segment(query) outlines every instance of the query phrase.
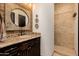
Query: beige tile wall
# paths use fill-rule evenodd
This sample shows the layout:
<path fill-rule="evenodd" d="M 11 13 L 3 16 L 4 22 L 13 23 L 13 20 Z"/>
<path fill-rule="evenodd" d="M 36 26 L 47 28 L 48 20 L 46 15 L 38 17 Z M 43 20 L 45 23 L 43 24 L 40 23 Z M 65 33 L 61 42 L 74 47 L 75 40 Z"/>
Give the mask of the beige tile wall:
<path fill-rule="evenodd" d="M 55 4 L 55 25 L 54 23 L 55 27 L 55 44 L 58 45 L 65 46 L 70 48 L 74 48 L 74 20 L 75 20 L 73 16 L 74 12 L 74 6 L 75 8 L 74 4 Z"/>

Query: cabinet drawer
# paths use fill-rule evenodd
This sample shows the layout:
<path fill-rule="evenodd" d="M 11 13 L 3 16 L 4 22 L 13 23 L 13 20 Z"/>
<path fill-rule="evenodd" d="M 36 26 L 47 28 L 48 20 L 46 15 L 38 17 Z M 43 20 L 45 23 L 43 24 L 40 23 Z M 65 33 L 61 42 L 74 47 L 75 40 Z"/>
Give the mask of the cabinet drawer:
<path fill-rule="evenodd" d="M 10 49 L 3 51 L 6 53 L 7 53 L 10 52 L 8 53 L 15 52 L 17 49 L 17 47 L 13 47 L 9 48 Z"/>
<path fill-rule="evenodd" d="M 10 56 L 15 54 L 16 52 L 17 54 L 18 47 L 13 46 L 15 47 L 11 46 L 9 47 L 7 47 L 0 49 L 0 56 Z"/>
<path fill-rule="evenodd" d="M 10 45 L 12 46 L 8 46 L 0 49 L 0 52 L 2 52 L 6 53 L 18 48 L 18 46 L 16 45 Z"/>

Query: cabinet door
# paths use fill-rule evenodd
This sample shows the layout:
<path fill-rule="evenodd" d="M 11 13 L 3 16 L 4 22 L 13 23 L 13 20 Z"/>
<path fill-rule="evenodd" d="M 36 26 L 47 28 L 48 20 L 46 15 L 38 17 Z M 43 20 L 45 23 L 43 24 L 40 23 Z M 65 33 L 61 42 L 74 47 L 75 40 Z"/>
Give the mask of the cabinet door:
<path fill-rule="evenodd" d="M 40 56 L 40 38 L 34 38 L 36 39 L 32 39 L 29 44 L 30 44 L 27 50 L 28 54 L 26 55 L 31 56 Z"/>
<path fill-rule="evenodd" d="M 19 44 L 19 48 L 18 53 L 19 56 L 27 56 L 27 52 L 28 44 L 26 42 L 22 42 L 24 43 Z"/>
<path fill-rule="evenodd" d="M 35 38 L 35 41 L 33 46 L 32 47 L 33 52 L 32 50 L 32 52 L 34 56 L 40 56 L 40 38 Z"/>

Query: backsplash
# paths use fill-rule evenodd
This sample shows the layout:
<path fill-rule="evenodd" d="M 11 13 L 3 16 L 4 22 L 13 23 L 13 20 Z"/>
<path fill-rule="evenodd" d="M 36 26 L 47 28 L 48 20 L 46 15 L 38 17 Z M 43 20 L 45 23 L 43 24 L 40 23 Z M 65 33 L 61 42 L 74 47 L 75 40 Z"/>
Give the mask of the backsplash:
<path fill-rule="evenodd" d="M 21 34 L 19 30 L 18 31 L 16 30 L 14 31 L 6 31 L 7 37 L 14 37 L 21 36 Z M 32 34 L 31 33 L 33 32 L 24 30 L 22 31 L 22 35 Z"/>

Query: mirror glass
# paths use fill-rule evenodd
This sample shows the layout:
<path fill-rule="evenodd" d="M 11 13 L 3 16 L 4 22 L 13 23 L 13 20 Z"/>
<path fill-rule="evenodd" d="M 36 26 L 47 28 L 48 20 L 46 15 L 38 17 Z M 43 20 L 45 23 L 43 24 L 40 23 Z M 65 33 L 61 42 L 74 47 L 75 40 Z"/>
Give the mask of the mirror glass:
<path fill-rule="evenodd" d="M 11 14 L 11 20 L 13 23 L 14 24 L 20 27 L 24 27 L 27 26 L 29 17 L 28 16 L 26 12 L 20 9 L 14 9 L 13 11 L 12 9 L 10 16 Z"/>

